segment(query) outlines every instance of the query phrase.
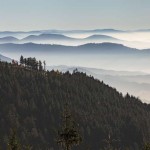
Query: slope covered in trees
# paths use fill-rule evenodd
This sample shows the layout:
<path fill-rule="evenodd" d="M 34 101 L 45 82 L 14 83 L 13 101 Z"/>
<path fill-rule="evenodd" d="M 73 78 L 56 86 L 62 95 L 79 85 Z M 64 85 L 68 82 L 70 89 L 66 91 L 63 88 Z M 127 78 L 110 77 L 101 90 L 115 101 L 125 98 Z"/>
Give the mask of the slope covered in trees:
<path fill-rule="evenodd" d="M 0 62 L 0 144 L 5 150 L 11 128 L 15 128 L 19 138 L 21 145 L 32 145 L 34 150 L 41 150 L 50 149 L 59 150 L 56 140 L 57 136 L 57 132 L 61 124 L 61 115 L 65 103 L 67 102 L 71 112 L 81 132 L 83 141 L 77 149 L 80 150 L 103 150 L 109 146 L 116 148 L 121 148 L 121 150 L 141 150 L 145 143 L 150 142 L 150 105 L 144 104 L 138 99 L 128 94 L 124 97 L 119 92 L 100 81 L 96 80 L 92 77 L 87 76 L 86 74 L 75 71 L 72 75 L 69 72 L 63 73 L 51 71 L 52 72 L 47 72 L 36 70 L 33 71 L 20 66 L 13 66 L 15 65 Z"/>

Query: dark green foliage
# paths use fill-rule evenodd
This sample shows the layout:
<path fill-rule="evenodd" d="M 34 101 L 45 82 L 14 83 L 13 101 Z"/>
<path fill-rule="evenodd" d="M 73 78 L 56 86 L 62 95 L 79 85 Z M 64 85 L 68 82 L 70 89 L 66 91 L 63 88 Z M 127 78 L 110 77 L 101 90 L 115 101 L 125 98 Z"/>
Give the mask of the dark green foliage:
<path fill-rule="evenodd" d="M 26 146 L 24 146 L 24 150 L 32 150 L 32 146 L 28 145 Z"/>
<path fill-rule="evenodd" d="M 13 65 L 5 63 L 0 63 L 0 140 L 0 144 L 4 150 L 7 144 L 6 139 L 8 139 L 10 128 L 17 127 L 17 132 L 21 145 L 32 145 L 33 150 L 42 150 L 51 149 L 58 150 L 58 146 L 56 142 L 56 137 L 61 121 L 61 117 L 60 115 L 63 110 L 64 105 L 67 99 L 68 101 L 70 110 L 75 120 L 79 123 L 78 126 L 84 141 L 79 145 L 78 150 L 83 150 L 87 149 L 96 150 L 102 150 L 106 147 L 106 143 L 103 142 L 111 132 L 111 139 L 118 139 L 120 143 L 113 143 L 112 146 L 115 147 L 120 144 L 120 150 L 140 150 L 144 147 L 144 143 L 150 140 L 150 105 L 142 103 L 139 99 L 128 94 L 124 97 L 114 89 L 106 85 L 102 82 L 94 79 L 93 77 L 88 77 L 86 74 L 75 71 L 72 75 L 69 72 L 63 73 L 53 71 L 45 73 L 38 71 L 32 71 L 21 66 L 15 67 Z"/>
<path fill-rule="evenodd" d="M 150 150 L 150 143 L 147 143 L 146 145 L 145 143 L 144 150 Z"/>
<path fill-rule="evenodd" d="M 42 63 L 43 62 L 39 61 L 39 71 L 42 71 L 43 69 Z"/>
<path fill-rule="evenodd" d="M 34 58 L 29 58 L 31 57 L 27 58 L 26 65 L 27 66 L 33 70 L 38 70 L 38 61 Z"/>
<path fill-rule="evenodd" d="M 21 150 L 21 146 L 18 139 L 16 132 L 17 131 L 13 129 L 12 131 L 11 129 L 11 133 L 8 140 L 8 147 L 7 145 L 8 148 L 6 149 L 11 150 Z"/>
<path fill-rule="evenodd" d="M 25 60 L 24 62 L 24 58 L 21 54 L 20 60 L 20 64 L 24 64 Z"/>
<path fill-rule="evenodd" d="M 41 61 L 37 61 L 35 57 L 34 58 L 28 57 L 30 58 L 24 58 L 21 54 L 20 60 L 20 64 L 26 66 L 24 67 L 32 70 L 36 70 L 43 71 L 42 61 L 41 63 Z M 44 70 L 45 69 L 45 65 L 46 65 L 45 61 L 43 62 L 44 66 Z"/>
<path fill-rule="evenodd" d="M 119 145 L 119 140 L 117 139 L 112 139 L 110 134 L 109 134 L 107 139 L 104 140 L 105 146 L 104 150 L 114 150 L 115 149 L 116 150 L 118 148 L 119 150 L 120 146 L 118 145 L 117 147 L 117 144 L 114 148 L 115 143 L 118 143 Z"/>
<path fill-rule="evenodd" d="M 65 150 L 71 150 L 71 148 L 75 145 L 79 145 L 82 140 L 81 135 L 80 135 L 78 130 L 77 127 L 76 123 L 73 119 L 71 115 L 71 112 L 69 111 L 68 104 L 66 104 L 65 107 L 65 109 L 63 113 L 63 124 L 60 131 L 58 133 L 57 143 L 61 145 L 61 147 Z"/>

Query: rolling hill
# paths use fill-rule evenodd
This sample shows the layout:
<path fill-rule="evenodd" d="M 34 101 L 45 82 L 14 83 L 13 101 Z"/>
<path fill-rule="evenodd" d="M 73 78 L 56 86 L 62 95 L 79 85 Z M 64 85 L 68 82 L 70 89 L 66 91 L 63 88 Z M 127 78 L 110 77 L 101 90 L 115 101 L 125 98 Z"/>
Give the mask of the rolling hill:
<path fill-rule="evenodd" d="M 102 35 L 94 35 L 90 36 L 86 38 L 83 39 L 85 40 L 120 40 L 115 38 L 114 38 L 110 36 Z"/>
<path fill-rule="evenodd" d="M 37 31 L 31 32 L 27 32 L 19 33 L 21 34 L 15 32 L 16 35 L 17 33 L 19 37 L 18 40 L 14 34 L 14 38 L 11 33 L 13 33 L 14 32 L 8 32 L 8 34 L 9 36 L 5 36 L 1 38 L 0 39 L 0 44 L 7 43 L 22 44 L 26 43 L 45 44 L 65 45 L 68 46 L 76 46 L 83 45 L 89 43 L 102 43 L 107 42 L 111 43 L 122 44 L 128 47 L 136 48 L 141 49 L 145 49 L 150 47 L 150 42 L 146 40 L 147 41 L 142 41 L 139 39 L 138 39 L 134 41 L 132 40 L 134 37 L 134 32 L 125 33 L 121 32 L 121 33 L 114 30 L 114 33 L 113 31 L 109 33 L 98 33 L 98 31 L 94 33 L 90 33 L 82 37 L 82 34 L 80 33 L 75 33 L 79 36 L 74 36 L 70 34 L 69 33 L 67 34 L 55 31 L 47 32 L 35 32 Z M 141 32 L 136 32 L 137 36 L 138 34 L 142 34 Z M 144 32 L 143 34 L 147 34 L 149 33 Z M 129 38 L 125 37 L 128 35 Z M 73 34 L 75 32 L 71 33 Z"/>
<path fill-rule="evenodd" d="M 26 34 L 26 36 L 33 35 L 48 34 L 58 34 L 73 33 L 100 33 L 98 34 L 103 33 L 121 33 L 126 31 L 117 30 L 113 29 L 96 29 L 94 30 L 46 30 L 30 31 L 25 32 L 23 31 L 13 31 L 15 32 L 11 31 L 1 31 L 0 33 L 0 37 L 9 36 L 16 36 L 14 37 L 21 35 L 25 36 Z"/>
<path fill-rule="evenodd" d="M 7 141 L 10 129 L 15 127 L 20 141 L 22 145 L 31 145 L 34 150 L 41 150 L 50 149 L 57 150 L 58 146 L 56 142 L 57 132 L 59 130 L 61 122 L 61 115 L 64 108 L 64 103 L 68 102 L 70 110 L 83 138 L 83 142 L 78 148 L 79 150 L 88 149 L 88 148 L 96 150 L 107 148 L 107 143 L 103 142 L 110 137 L 117 142 L 111 144 L 112 147 L 124 150 L 142 149 L 145 142 L 150 141 L 150 105 L 142 103 L 139 99 L 129 95 L 123 96 L 113 88 L 112 88 L 100 81 L 88 76 L 84 73 L 80 73 L 76 71 L 71 75 L 69 72 L 63 73 L 53 71 L 49 72 L 37 71 L 28 70 L 19 66 L 18 67 L 0 62 L 0 68 L 1 72 L 0 79 L 0 103 L 1 101 L 0 110 L 1 110 L 0 117 L 0 139 L 5 139 L 0 141 L 1 148 L 6 150 Z"/>
<path fill-rule="evenodd" d="M 93 52 L 102 53 L 107 53 L 107 55 L 109 51 L 110 55 L 112 53 L 116 53 L 121 54 L 119 53 L 129 54 L 133 54 L 131 53 L 138 54 L 149 54 L 150 52 L 150 50 L 149 49 L 141 50 L 131 48 L 124 46 L 121 44 L 109 43 L 105 43 L 97 44 L 91 43 L 78 46 L 69 46 L 57 45 L 41 44 L 29 43 L 21 44 L 17 44 L 10 43 L 6 44 L 0 44 L 0 51 L 11 52 L 11 51 L 18 52 L 24 51 L 35 52 L 35 51 L 40 52 L 58 52 L 79 53 L 95 53 Z"/>
<path fill-rule="evenodd" d="M 87 75 L 92 76 L 97 79 L 102 80 L 103 80 L 104 83 L 107 84 L 112 87 L 116 88 L 118 91 L 123 93 L 124 94 L 129 93 L 137 97 L 141 97 L 139 98 L 144 102 L 150 103 L 150 92 L 149 94 L 150 88 L 150 75 L 146 73 L 142 72 L 120 71 L 108 70 L 93 68 L 82 67 L 56 66 L 47 66 L 47 69 L 51 71 L 52 70 L 54 69 L 56 71 L 58 70 L 64 73 L 68 71 L 71 73 L 76 69 L 80 72 L 86 73 Z"/>
<path fill-rule="evenodd" d="M 6 37 L 0 38 L 0 43 L 15 43 L 19 41 L 17 38 L 10 36 Z"/>
<path fill-rule="evenodd" d="M 94 43 L 111 42 L 117 42 L 117 43 L 121 42 L 121 40 L 114 38 L 110 36 L 102 35 L 93 35 L 86 38 L 74 38 L 70 37 L 60 34 L 42 34 L 38 35 L 30 35 L 26 37 L 21 39 L 17 39 L 17 38 L 11 36 L 7 36 L 2 38 L 0 38 L 0 44 L 7 43 L 13 43 L 20 44 L 29 43 L 44 44 L 52 44 L 73 45 L 79 45 L 89 43 Z"/>
<path fill-rule="evenodd" d="M 31 35 L 21 40 L 22 41 L 28 41 L 32 42 L 36 41 L 51 40 L 55 40 L 57 43 L 57 40 L 72 40 L 74 39 L 60 34 L 41 34 L 39 35 Z"/>

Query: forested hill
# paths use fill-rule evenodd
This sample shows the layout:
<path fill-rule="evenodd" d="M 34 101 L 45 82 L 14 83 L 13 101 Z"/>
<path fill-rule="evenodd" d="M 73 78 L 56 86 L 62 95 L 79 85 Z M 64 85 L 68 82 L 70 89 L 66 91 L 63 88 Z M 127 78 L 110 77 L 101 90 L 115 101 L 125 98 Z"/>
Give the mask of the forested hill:
<path fill-rule="evenodd" d="M 63 73 L 51 71 L 52 72 L 37 71 L 33 71 L 20 66 L 0 62 L 0 144 L 5 150 L 10 129 L 15 127 L 20 141 L 23 146 L 29 144 L 33 146 L 33 150 L 44 150 L 48 149 L 53 150 L 58 150 L 59 148 L 56 142 L 57 132 L 60 126 L 62 113 L 66 101 L 68 102 L 70 109 L 75 120 L 78 125 L 84 141 L 76 148 L 79 150 L 104 150 L 108 143 L 106 141 L 110 134 L 111 145 L 115 148 L 119 148 L 122 150 L 142 150 L 143 144 L 150 141 L 150 105 L 144 104 L 138 99 L 128 94 L 124 97 L 119 92 L 100 81 L 96 80 L 92 77 L 87 76 L 86 74 L 75 71 L 72 75 L 69 72 Z"/>

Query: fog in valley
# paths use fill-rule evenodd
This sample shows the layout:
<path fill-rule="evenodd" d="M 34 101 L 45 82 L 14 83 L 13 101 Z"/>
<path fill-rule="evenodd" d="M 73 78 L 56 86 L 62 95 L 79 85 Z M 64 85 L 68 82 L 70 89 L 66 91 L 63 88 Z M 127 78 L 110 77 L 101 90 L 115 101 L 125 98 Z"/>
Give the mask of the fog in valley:
<path fill-rule="evenodd" d="M 123 92 L 123 94 L 129 93 L 133 95 L 142 99 L 142 101 L 150 103 L 150 62 L 150 34 L 149 30 L 147 31 L 130 31 L 108 30 L 81 30 L 77 31 L 45 30 L 47 31 L 17 32 L 6 32 L 0 33 L 0 54 L 9 58 L 14 59 L 19 61 L 21 54 L 25 57 L 35 57 L 39 60 L 46 61 L 47 68 L 48 70 L 57 69 L 64 72 L 67 71 L 71 71 L 77 67 L 81 72 L 85 72 L 89 75 L 91 75 L 100 80 L 102 80 L 107 84 L 115 88 L 120 92 Z M 99 43 L 97 44 L 86 44 L 88 43 Z M 111 45 L 110 43 L 116 43 Z M 59 45 L 65 45 L 63 46 L 57 46 Z M 99 44 L 104 43 L 106 44 Z"/>

